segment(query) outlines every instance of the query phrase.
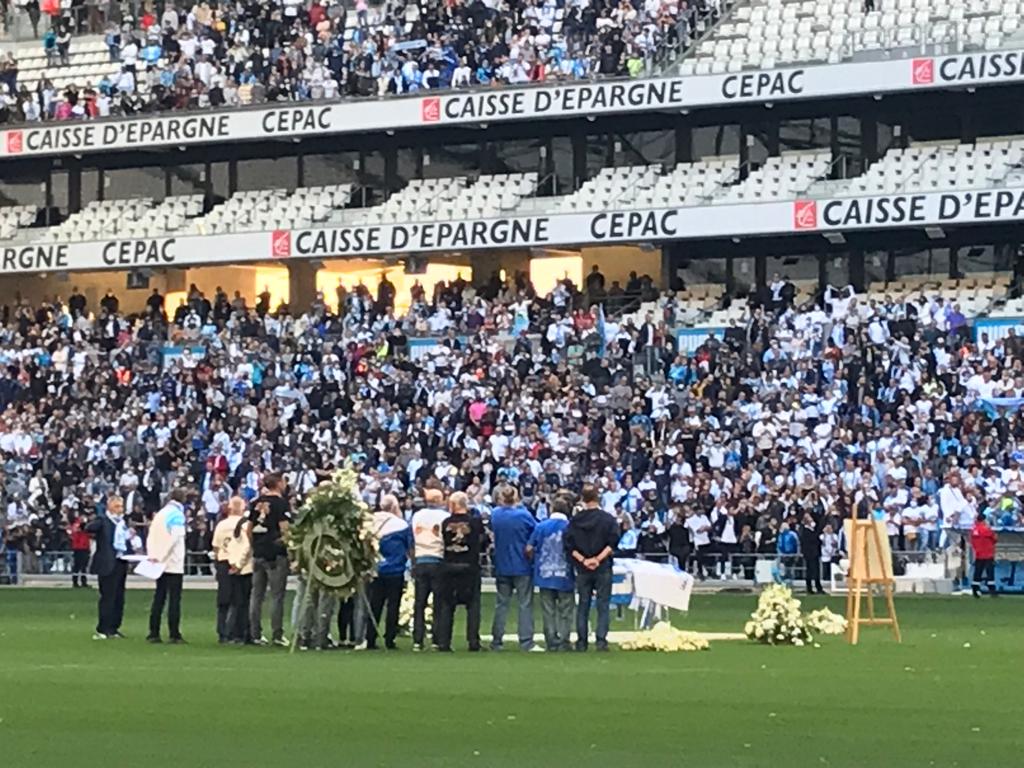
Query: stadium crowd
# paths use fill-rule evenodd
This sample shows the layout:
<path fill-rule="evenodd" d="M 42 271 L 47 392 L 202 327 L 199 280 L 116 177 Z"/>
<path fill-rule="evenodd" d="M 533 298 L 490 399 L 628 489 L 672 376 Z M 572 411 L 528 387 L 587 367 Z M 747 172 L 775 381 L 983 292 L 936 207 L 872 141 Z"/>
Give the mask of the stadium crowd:
<path fill-rule="evenodd" d="M 73 83 L 61 91 L 44 77 L 33 90 L 18 83 L 18 59 L 9 51 L 0 63 L 0 121 L 66 120 L 164 110 L 411 93 L 420 90 L 641 75 L 660 51 L 682 47 L 695 35 L 699 25 L 720 15 L 720 0 L 644 0 L 509 0 L 389 2 L 378 6 L 359 0 L 353 5 L 321 0 L 278 0 L 268 3 L 163 3 L 160 13 L 147 3 L 137 18 L 94 3 L 86 13 L 55 16 L 41 38 L 50 68 L 68 65 L 78 29 L 99 32 L 104 14 L 110 18 L 104 32 L 111 62 L 119 64 L 119 72 L 92 82 Z M 33 12 L 38 36 L 39 4 L 31 0 L 25 12 Z"/>
<path fill-rule="evenodd" d="M 531 515 L 544 520 L 556 492 L 594 482 L 602 505 L 621 525 L 620 555 L 673 556 L 700 575 L 751 575 L 747 556 L 766 553 L 830 562 L 837 556 L 839 521 L 851 514 L 884 516 L 895 550 L 939 548 L 942 526 L 969 528 L 977 511 L 987 511 L 1000 526 L 1019 525 L 1024 455 L 1024 347 L 1019 336 L 972 342 L 957 308 L 926 292 L 903 303 L 858 301 L 851 289 L 831 289 L 799 308 L 782 277 L 750 297 L 750 319 L 685 355 L 674 350 L 684 305 L 636 276 L 626 287 L 658 307 L 632 318 L 604 318 L 605 279 L 596 268 L 582 287 L 560 282 L 548 296 L 537 296 L 524 274 L 475 286 L 459 278 L 427 292 L 417 283 L 407 313 L 395 315 L 395 288 L 385 277 L 377 291 L 338 289 L 336 312 L 322 297 L 303 310 L 272 306 L 266 293 L 252 306 L 219 290 L 210 298 L 194 287 L 179 307 L 167 308 L 155 290 L 143 314 L 125 315 L 111 291 L 94 307 L 77 291 L 37 307 L 18 302 L 3 309 L 0 337 L 0 443 L 4 544 L 11 567 L 20 553 L 24 570 L 35 570 L 48 553 L 89 547 L 79 530 L 111 493 L 123 497 L 128 523 L 141 531 L 172 489 L 187 489 L 188 551 L 209 552 L 213 530 L 233 493 L 253 500 L 267 472 L 282 473 L 293 506 L 335 468 L 352 462 L 371 506 L 390 493 L 408 515 L 421 504 L 424 484 L 431 477 L 449 491 L 463 491 L 486 519 L 496 485 L 513 483 Z M 185 352 L 164 355 L 168 338 Z"/>

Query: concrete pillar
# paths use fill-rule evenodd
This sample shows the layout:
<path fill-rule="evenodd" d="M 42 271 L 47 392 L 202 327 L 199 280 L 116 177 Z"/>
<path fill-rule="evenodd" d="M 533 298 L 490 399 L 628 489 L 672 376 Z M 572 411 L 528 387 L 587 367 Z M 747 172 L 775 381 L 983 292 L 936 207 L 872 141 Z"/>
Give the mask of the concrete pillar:
<path fill-rule="evenodd" d="M 288 263 L 289 285 L 289 307 L 294 315 L 302 314 L 314 302 L 316 291 L 316 277 L 319 265 L 307 260 L 296 260 Z"/>

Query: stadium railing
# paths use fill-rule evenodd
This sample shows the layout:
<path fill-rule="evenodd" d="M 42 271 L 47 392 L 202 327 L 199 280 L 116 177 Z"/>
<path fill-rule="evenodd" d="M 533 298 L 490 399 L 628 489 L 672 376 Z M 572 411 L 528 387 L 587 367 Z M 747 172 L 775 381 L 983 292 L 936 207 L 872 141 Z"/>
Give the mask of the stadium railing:
<path fill-rule="evenodd" d="M 804 565 L 802 556 L 765 553 L 716 553 L 701 555 L 704 570 L 710 580 L 744 582 L 765 580 L 764 574 L 780 575 L 784 580 L 796 582 L 804 579 Z M 69 581 L 72 571 L 73 552 L 69 551 L 53 551 L 29 555 L 18 553 L 14 575 L 32 577 L 33 581 Z M 953 558 L 959 557 L 959 551 L 941 550 L 914 551 L 905 550 L 892 552 L 899 571 L 899 563 L 945 563 L 948 555 Z M 185 576 L 191 578 L 212 578 L 214 574 L 212 562 L 206 552 L 187 552 Z M 677 560 L 666 552 L 635 554 L 639 559 L 675 564 Z M 11 570 L 6 560 L 0 559 L 0 584 L 11 583 Z M 697 555 L 693 554 L 688 565 L 689 572 L 697 574 Z M 493 576 L 491 563 L 486 560 L 483 565 L 483 576 Z M 756 578 L 760 570 L 762 578 Z"/>

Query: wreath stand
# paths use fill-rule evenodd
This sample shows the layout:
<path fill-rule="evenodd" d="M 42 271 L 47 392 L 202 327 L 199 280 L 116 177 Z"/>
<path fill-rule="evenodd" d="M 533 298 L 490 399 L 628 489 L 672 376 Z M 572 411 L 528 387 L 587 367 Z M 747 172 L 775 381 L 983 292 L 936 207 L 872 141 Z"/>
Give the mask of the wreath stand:
<path fill-rule="evenodd" d="M 294 631 L 289 652 L 294 653 L 298 647 L 298 643 L 315 583 L 319 586 L 337 588 L 348 580 L 349 574 L 340 576 L 327 574 L 319 565 L 319 558 L 324 539 L 330 536 L 321 522 L 317 521 L 313 533 L 304 544 L 304 548 L 309 568 L 307 573 L 301 575 L 305 577 L 303 595 L 299 611 L 299 627 Z M 365 588 L 365 584 L 360 584 L 357 588 L 356 594 L 363 601 L 368 621 L 372 622 L 378 637 L 382 637 L 379 624 L 374 616 Z"/>
<path fill-rule="evenodd" d="M 882 522 L 871 519 L 854 519 L 844 521 L 846 539 L 848 543 L 849 563 L 846 613 L 848 642 L 854 646 L 858 643 L 860 626 L 890 626 L 896 643 L 901 643 L 901 635 L 894 603 L 894 579 L 890 547 Z M 876 617 L 874 601 L 876 587 L 880 587 L 886 601 L 887 615 L 883 617 Z M 866 596 L 867 619 L 861 616 L 862 600 Z"/>

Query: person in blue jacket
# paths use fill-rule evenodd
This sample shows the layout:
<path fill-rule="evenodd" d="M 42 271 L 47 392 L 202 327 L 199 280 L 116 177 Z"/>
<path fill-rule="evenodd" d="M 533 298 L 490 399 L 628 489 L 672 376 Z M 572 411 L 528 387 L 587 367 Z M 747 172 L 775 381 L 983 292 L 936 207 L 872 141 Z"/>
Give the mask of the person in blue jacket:
<path fill-rule="evenodd" d="M 574 617 L 575 602 L 574 597 L 575 582 L 572 566 L 568 559 L 564 544 L 564 533 L 568 526 L 572 507 L 571 499 L 563 494 L 559 494 L 551 501 L 549 517 L 535 527 L 527 545 L 526 554 L 532 559 L 534 584 L 539 588 L 546 651 L 572 650 L 570 638 Z"/>
<path fill-rule="evenodd" d="M 405 571 L 414 546 L 413 532 L 409 524 L 404 520 L 399 502 L 395 496 L 388 494 L 382 497 L 379 511 L 374 514 L 374 535 L 378 542 L 379 556 L 376 578 L 369 584 L 368 593 L 372 620 L 366 624 L 366 648 L 371 651 L 377 647 L 377 626 L 387 605 L 384 635 L 385 648 L 394 650 L 398 629 L 400 603 L 405 584 Z"/>
<path fill-rule="evenodd" d="M 530 512 L 520 503 L 517 490 L 511 485 L 504 484 L 497 487 L 494 494 L 497 505 L 492 511 L 491 524 L 494 543 L 493 559 L 497 596 L 492 628 L 492 650 L 500 650 L 502 646 L 507 616 L 514 591 L 518 600 L 518 617 L 517 628 L 521 650 L 533 650 L 533 614 L 532 610 L 533 568 L 526 554 L 527 545 L 537 524 Z"/>
<path fill-rule="evenodd" d="M 789 523 L 783 521 L 777 541 L 777 552 L 779 556 L 779 575 L 782 581 L 790 580 L 790 569 L 800 551 L 799 538 L 796 532 L 792 530 Z"/>

